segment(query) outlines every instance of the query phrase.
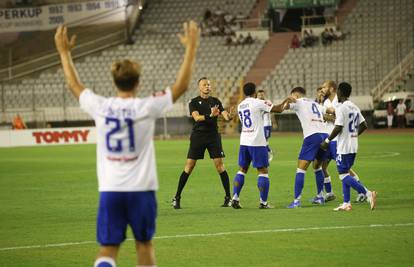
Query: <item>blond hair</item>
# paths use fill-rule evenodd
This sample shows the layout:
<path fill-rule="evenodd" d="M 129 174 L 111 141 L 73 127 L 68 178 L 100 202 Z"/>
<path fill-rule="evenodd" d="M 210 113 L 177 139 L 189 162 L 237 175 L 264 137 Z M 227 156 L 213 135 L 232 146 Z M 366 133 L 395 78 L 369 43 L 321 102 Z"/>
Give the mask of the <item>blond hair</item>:
<path fill-rule="evenodd" d="M 130 91 L 134 90 L 137 85 L 138 85 L 141 71 L 140 65 L 136 62 L 132 61 L 128 59 L 122 60 L 117 60 L 112 64 L 111 69 L 111 73 L 115 84 L 119 90 L 124 91 Z"/>

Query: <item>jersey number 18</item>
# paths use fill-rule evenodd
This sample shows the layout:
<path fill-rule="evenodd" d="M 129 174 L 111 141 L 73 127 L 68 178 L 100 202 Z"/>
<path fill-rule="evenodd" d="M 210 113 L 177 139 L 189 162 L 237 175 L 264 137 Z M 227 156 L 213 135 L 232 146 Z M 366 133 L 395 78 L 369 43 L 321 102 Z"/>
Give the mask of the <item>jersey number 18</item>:
<path fill-rule="evenodd" d="M 239 113 L 240 120 L 246 128 L 250 128 L 252 124 L 252 121 L 250 116 L 251 116 L 250 110 L 248 109 L 244 110 L 243 109 L 243 114 L 240 110 Z"/>

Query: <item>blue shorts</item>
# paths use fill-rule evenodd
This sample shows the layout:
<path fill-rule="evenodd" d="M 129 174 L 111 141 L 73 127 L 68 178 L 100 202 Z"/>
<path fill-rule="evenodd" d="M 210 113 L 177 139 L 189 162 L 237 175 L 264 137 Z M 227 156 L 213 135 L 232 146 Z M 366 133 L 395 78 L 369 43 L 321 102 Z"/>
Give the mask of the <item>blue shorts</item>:
<path fill-rule="evenodd" d="M 299 156 L 299 160 L 303 160 L 312 161 L 316 159 L 322 161 L 326 160 L 328 155 L 328 152 L 320 148 L 321 143 L 328 137 L 328 134 L 324 133 L 315 133 L 305 138 L 303 142 L 301 150 Z"/>
<path fill-rule="evenodd" d="M 272 130 L 272 126 L 264 126 L 264 131 L 265 139 L 268 140 L 270 138 Z"/>
<path fill-rule="evenodd" d="M 348 173 L 349 171 L 352 167 L 354 163 L 356 155 L 355 153 L 350 153 L 352 154 L 338 154 L 336 159 L 337 169 L 339 174 L 341 174 Z"/>
<path fill-rule="evenodd" d="M 264 146 L 258 146 L 260 147 L 252 146 L 248 146 L 240 145 L 239 154 L 239 166 L 245 168 L 249 166 L 252 161 L 253 168 L 261 168 L 268 167 L 269 165 L 268 155 L 268 151 L 266 147 Z"/>
<path fill-rule="evenodd" d="M 331 141 L 328 146 L 327 153 L 328 153 L 327 158 L 329 160 L 336 160 L 337 155 L 336 150 L 337 152 L 337 141 Z"/>
<path fill-rule="evenodd" d="M 127 224 L 131 226 L 135 239 L 142 242 L 148 241 L 152 239 L 155 232 L 155 223 L 157 212 L 157 207 L 155 193 L 154 191 L 147 191 L 145 192 L 100 192 L 100 197 L 98 214 L 97 219 L 97 240 L 102 246 L 115 245 L 119 245 L 125 240 L 126 236 Z"/>

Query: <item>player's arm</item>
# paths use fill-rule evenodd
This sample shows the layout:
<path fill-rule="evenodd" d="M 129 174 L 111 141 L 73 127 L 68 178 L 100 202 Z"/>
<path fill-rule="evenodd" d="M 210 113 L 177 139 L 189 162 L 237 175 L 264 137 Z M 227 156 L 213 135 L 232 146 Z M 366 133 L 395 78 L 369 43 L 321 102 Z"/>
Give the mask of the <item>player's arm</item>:
<path fill-rule="evenodd" d="M 274 105 L 270 111 L 271 112 L 278 113 L 282 113 L 284 110 L 289 109 L 289 103 L 293 103 L 297 100 L 291 97 L 287 97 L 283 102 L 278 105 Z"/>
<path fill-rule="evenodd" d="M 361 122 L 358 128 L 358 135 L 362 134 L 368 127 L 367 123 L 365 122 L 367 121 L 362 121 L 364 122 Z"/>
<path fill-rule="evenodd" d="M 335 125 L 335 126 L 328 138 L 327 138 L 321 143 L 320 147 L 324 150 L 326 150 L 330 141 L 331 141 L 342 131 L 343 127 L 344 126 L 339 125 Z"/>
<path fill-rule="evenodd" d="M 81 93 L 85 88 L 85 87 L 81 82 L 73 62 L 71 54 L 71 49 L 75 46 L 76 36 L 77 35 L 73 35 L 69 40 L 67 32 L 67 26 L 62 25 L 57 28 L 55 36 L 55 44 L 60 57 L 64 73 L 65 79 L 67 83 L 69 88 L 74 96 L 78 99 Z"/>
<path fill-rule="evenodd" d="M 180 41 L 185 48 L 184 58 L 180 68 L 175 82 L 172 88 L 172 98 L 174 103 L 188 88 L 191 77 L 192 72 L 194 63 L 196 58 L 196 53 L 199 42 L 200 30 L 195 21 L 190 21 L 186 23 L 185 22 L 183 27 L 184 29 L 183 35 L 178 34 Z"/>

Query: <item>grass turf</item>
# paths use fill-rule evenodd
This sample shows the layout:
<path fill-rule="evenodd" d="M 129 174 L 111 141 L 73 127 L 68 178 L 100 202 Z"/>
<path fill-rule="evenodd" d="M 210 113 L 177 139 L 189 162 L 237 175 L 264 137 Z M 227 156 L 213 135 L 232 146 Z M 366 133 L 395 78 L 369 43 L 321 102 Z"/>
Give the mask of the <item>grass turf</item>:
<path fill-rule="evenodd" d="M 184 164 L 188 146 L 188 140 L 156 141 L 158 173 L 160 182 L 158 197 L 159 209 L 155 242 L 158 266 L 312 266 L 319 265 L 342 266 L 351 265 L 412 266 L 414 259 L 414 225 L 399 226 L 394 224 L 414 223 L 414 159 L 414 135 L 409 133 L 396 135 L 376 134 L 366 134 L 360 138 L 360 150 L 354 168 L 366 186 L 378 191 L 378 208 L 371 213 L 367 204 L 354 204 L 352 213 L 336 213 L 331 210 L 342 200 L 341 186 L 333 163 L 330 167 L 334 190 L 338 199 L 323 206 L 312 206 L 308 201 L 315 193 L 315 179 L 312 171 L 308 170 L 305 180 L 302 209 L 289 210 L 285 208 L 292 199 L 296 161 L 302 138 L 299 134 L 275 135 L 271 138 L 271 146 L 276 152 L 276 157 L 271 163 L 269 200 L 276 208 L 269 210 L 259 210 L 256 172 L 252 168 L 247 176 L 241 196 L 242 210 L 221 207 L 224 195 L 219 177 L 207 155 L 205 160 L 199 161 L 182 195 L 182 210 L 173 210 L 170 205 Z M 95 146 L 91 145 L 63 146 L 0 149 L 0 266 L 43 266 L 92 266 L 98 247 L 95 242 L 95 220 L 98 198 L 95 165 Z M 231 181 L 237 170 L 238 139 L 224 139 L 225 162 Z M 126 241 L 121 249 L 118 266 L 135 266 L 134 242 Z M 80 244 L 46 247 L 45 245 L 85 241 Z M 379 227 L 367 227 L 374 224 Z"/>

